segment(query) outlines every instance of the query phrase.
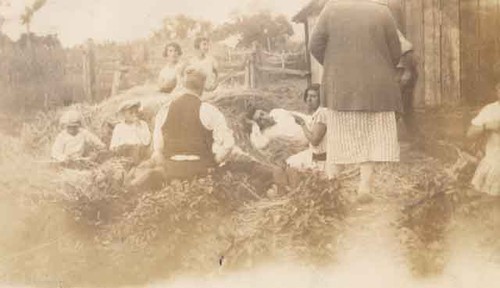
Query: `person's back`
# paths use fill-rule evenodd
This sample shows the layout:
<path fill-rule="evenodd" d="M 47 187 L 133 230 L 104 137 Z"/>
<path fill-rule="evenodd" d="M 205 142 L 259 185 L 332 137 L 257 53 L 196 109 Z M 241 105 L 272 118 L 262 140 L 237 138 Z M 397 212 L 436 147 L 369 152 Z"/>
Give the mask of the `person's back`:
<path fill-rule="evenodd" d="M 401 49 L 394 20 L 387 6 L 369 1 L 340 0 L 328 2 L 322 13 L 311 40 L 311 53 L 325 68 L 323 83 L 325 89 L 336 96 L 324 98 L 325 105 L 332 109 L 349 111 L 376 110 L 380 111 L 389 110 L 396 106 L 400 110 L 400 99 L 399 88 L 395 80 L 396 74 L 396 67 L 401 53 Z"/>
<path fill-rule="evenodd" d="M 162 129 L 164 137 L 164 157 L 169 157 L 179 155 L 195 155 L 210 164 L 215 163 L 213 158 L 212 149 L 213 140 L 211 131 L 204 127 L 200 119 L 200 110 L 202 103 L 198 96 L 187 93 L 176 98 L 170 105 L 169 112 L 165 124 Z"/>

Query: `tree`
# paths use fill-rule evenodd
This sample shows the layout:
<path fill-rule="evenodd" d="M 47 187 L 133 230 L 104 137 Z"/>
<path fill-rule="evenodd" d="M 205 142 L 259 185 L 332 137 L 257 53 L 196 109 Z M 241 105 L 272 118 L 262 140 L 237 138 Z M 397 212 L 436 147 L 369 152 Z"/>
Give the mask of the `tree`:
<path fill-rule="evenodd" d="M 21 15 L 20 19 L 22 25 L 26 25 L 26 29 L 28 37 L 28 48 L 31 49 L 31 41 L 30 37 L 31 33 L 30 27 L 34 14 L 38 11 L 46 4 L 47 0 L 37 0 L 30 6 L 25 7 L 25 12 Z"/>
<path fill-rule="evenodd" d="M 155 32 L 155 38 L 171 39 L 175 39 L 182 40 L 186 39 L 195 35 L 206 35 L 210 34 L 213 29 L 213 24 L 208 21 L 195 19 L 185 15 L 181 14 L 174 17 L 168 17 L 163 20 L 163 26 L 159 31 Z"/>
<path fill-rule="evenodd" d="M 5 16 L 3 15 L 2 14 L 0 10 L 0 36 L 2 33 L 2 28 L 5 21 Z M 10 5 L 10 2 L 6 0 L 0 0 L 0 8 L 7 7 Z"/>
<path fill-rule="evenodd" d="M 259 13 L 250 15 L 242 15 L 235 17 L 235 19 L 218 27 L 214 33 L 215 37 L 221 40 L 232 35 L 241 34 L 241 39 L 239 45 L 245 47 L 250 47 L 253 42 L 259 42 L 264 47 L 271 49 L 280 43 L 284 43 L 293 33 L 293 29 L 287 18 L 283 15 L 273 16 L 270 12 L 264 11 Z"/>

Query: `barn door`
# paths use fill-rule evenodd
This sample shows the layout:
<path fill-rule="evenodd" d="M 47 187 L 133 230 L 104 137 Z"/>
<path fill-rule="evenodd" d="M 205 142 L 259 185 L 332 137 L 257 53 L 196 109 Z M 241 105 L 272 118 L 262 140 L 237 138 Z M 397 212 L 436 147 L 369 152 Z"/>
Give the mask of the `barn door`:
<path fill-rule="evenodd" d="M 461 46 L 461 89 L 463 97 L 470 103 L 481 103 L 492 101 L 495 97 L 494 87 L 496 83 L 500 81 L 500 48 L 499 44 L 500 30 L 500 0 L 461 0 L 460 11 L 460 26 L 461 30 L 460 34 Z"/>

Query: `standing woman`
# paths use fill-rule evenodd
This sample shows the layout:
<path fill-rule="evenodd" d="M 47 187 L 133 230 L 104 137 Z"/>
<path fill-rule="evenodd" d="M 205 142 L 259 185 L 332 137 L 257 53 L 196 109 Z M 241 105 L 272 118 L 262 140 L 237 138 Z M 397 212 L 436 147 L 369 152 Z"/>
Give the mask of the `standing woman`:
<path fill-rule="evenodd" d="M 163 55 L 166 59 L 166 64 L 159 74 L 158 83 L 160 91 L 166 93 L 170 93 L 176 88 L 180 85 L 180 78 L 182 67 L 180 59 L 182 55 L 182 50 L 179 44 L 175 42 L 171 42 L 166 45 L 164 50 Z"/>
<path fill-rule="evenodd" d="M 322 104 L 328 108 L 327 125 L 327 172 L 330 178 L 335 178 L 344 164 L 360 164 L 361 176 L 358 189 L 360 201 L 371 200 L 372 183 L 374 164 L 381 162 L 399 162 L 399 148 L 396 124 L 396 112 L 402 112 L 401 95 L 397 80 L 396 68 L 401 54 L 401 47 L 398 37 L 396 24 L 387 6 L 370 0 L 334 0 L 327 4 L 321 14 L 310 41 L 311 53 L 323 66 L 324 70 L 322 82 Z"/>
<path fill-rule="evenodd" d="M 218 69 L 219 69 L 217 60 L 210 54 L 210 40 L 205 37 L 199 37 L 195 39 L 194 46 L 197 54 L 191 60 L 189 64 L 197 68 L 204 73 L 206 77 L 206 81 L 204 90 L 209 92 L 213 91 L 217 88 L 218 84 Z"/>

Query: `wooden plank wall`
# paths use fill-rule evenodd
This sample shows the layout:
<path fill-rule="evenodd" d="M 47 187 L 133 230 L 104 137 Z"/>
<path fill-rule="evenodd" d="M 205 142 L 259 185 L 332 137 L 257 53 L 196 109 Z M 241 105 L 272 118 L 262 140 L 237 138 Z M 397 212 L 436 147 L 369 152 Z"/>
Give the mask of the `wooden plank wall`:
<path fill-rule="evenodd" d="M 457 103 L 460 99 L 460 46 L 460 0 L 406 0 L 402 5 L 405 11 L 406 37 L 414 44 L 415 54 L 418 64 L 419 78 L 415 92 L 415 103 L 417 107 Z"/>
<path fill-rule="evenodd" d="M 441 92 L 442 102 L 451 103 L 455 103 L 459 102 L 461 97 L 460 86 L 460 8 L 460 0 L 441 0 L 441 7 L 442 11 L 441 16 L 441 74 L 441 83 L 442 87 Z"/>
<path fill-rule="evenodd" d="M 461 87 L 463 98 L 472 104 L 478 103 L 484 103 L 495 99 L 495 93 L 494 89 L 495 85 L 500 79 L 500 54 L 499 37 L 500 26 L 499 22 L 500 14 L 500 0 L 460 0 L 460 24 L 461 28 L 460 32 L 461 52 Z"/>
<path fill-rule="evenodd" d="M 414 47 L 414 54 L 417 65 L 417 69 L 419 72 L 419 77 L 415 89 L 415 106 L 420 107 L 425 106 L 425 84 L 427 76 L 425 73 L 424 52 L 425 45 L 424 41 L 425 37 L 424 30 L 424 16 L 423 1 L 413 1 L 409 0 L 404 2 L 405 16 L 404 21 L 406 25 L 406 36 L 412 43 Z"/>

